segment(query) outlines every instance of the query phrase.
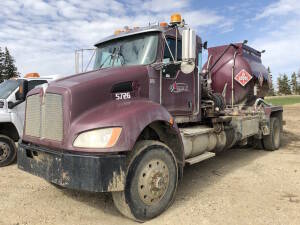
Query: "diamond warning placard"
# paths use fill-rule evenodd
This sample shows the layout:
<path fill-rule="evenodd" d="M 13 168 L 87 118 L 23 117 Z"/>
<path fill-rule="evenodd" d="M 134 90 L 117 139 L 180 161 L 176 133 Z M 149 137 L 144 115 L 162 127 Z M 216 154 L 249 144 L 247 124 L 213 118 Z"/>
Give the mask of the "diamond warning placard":
<path fill-rule="evenodd" d="M 252 78 L 252 77 L 247 71 L 243 69 L 244 70 L 242 70 L 235 76 L 235 80 L 243 86 L 245 86 Z"/>

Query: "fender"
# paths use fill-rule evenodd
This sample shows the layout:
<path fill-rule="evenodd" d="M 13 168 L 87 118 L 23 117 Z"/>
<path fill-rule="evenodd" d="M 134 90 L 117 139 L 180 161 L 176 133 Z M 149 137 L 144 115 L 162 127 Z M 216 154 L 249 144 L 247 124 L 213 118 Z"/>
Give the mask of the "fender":
<path fill-rule="evenodd" d="M 150 124 L 157 121 L 161 121 L 169 124 L 176 134 L 177 138 L 180 140 L 182 152 L 183 152 L 183 146 L 180 133 L 176 124 L 170 124 L 172 117 L 168 111 L 164 107 L 157 103 L 143 99 L 137 99 L 133 100 L 115 101 L 110 101 L 84 113 L 71 123 L 68 138 L 65 143 L 64 149 L 75 151 L 84 152 L 103 153 L 128 151 L 132 150 L 141 132 Z M 119 139 L 115 146 L 111 148 L 93 149 L 77 148 L 73 147 L 73 143 L 76 137 L 81 133 L 85 131 L 102 128 L 106 127 L 122 127 L 122 131 Z"/>

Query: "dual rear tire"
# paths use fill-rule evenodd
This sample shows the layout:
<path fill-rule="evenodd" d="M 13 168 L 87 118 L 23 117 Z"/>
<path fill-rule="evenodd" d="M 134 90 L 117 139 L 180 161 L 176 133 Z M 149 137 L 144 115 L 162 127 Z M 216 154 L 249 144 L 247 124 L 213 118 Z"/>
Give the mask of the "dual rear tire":
<path fill-rule="evenodd" d="M 278 117 L 271 117 L 270 120 L 270 134 L 266 136 L 263 137 L 263 145 L 265 150 L 273 151 L 279 149 L 281 142 L 281 125 L 280 121 Z"/>
<path fill-rule="evenodd" d="M 278 150 L 281 144 L 281 139 L 282 133 L 281 122 L 279 118 L 277 117 L 271 117 L 270 120 L 270 125 L 269 130 L 270 128 L 270 134 L 265 136 L 261 139 L 252 138 L 252 144 L 254 148 L 259 150 L 263 149 L 269 151 L 271 151 Z"/>

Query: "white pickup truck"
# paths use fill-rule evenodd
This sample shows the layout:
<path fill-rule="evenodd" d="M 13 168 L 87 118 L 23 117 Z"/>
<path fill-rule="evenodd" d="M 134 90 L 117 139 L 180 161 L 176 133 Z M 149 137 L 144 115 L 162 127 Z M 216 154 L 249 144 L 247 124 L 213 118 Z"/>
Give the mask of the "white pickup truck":
<path fill-rule="evenodd" d="M 24 120 L 25 112 L 25 101 L 27 93 L 31 90 L 37 86 L 42 85 L 56 79 L 60 78 L 62 76 L 57 75 L 46 77 L 40 77 L 36 74 L 33 76 L 29 76 L 32 74 L 28 74 L 25 78 L 20 78 L 7 80 L 0 84 L 0 167 L 6 166 L 10 164 L 15 161 L 17 152 L 15 143 L 22 137 L 23 133 Z"/>

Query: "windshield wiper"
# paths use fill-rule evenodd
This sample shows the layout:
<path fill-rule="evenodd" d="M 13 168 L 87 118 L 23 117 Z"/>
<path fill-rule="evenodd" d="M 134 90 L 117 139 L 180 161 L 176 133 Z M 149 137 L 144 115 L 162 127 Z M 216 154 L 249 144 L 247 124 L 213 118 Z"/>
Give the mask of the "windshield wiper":
<path fill-rule="evenodd" d="M 122 67 L 125 63 L 125 59 L 122 53 L 121 52 L 121 45 L 120 48 L 118 48 L 117 52 L 115 54 L 116 58 L 114 58 L 113 65 L 111 66 L 114 66 L 115 61 L 116 61 L 120 60 Z M 120 58 L 121 56 L 121 60 Z M 123 63 L 122 61 L 123 59 Z"/>
<path fill-rule="evenodd" d="M 113 52 L 105 58 L 104 62 L 100 65 L 99 69 L 101 69 L 109 58 L 110 58 L 110 63 L 111 61 L 115 56 L 115 53 L 117 49 L 116 46 L 113 50 Z"/>

